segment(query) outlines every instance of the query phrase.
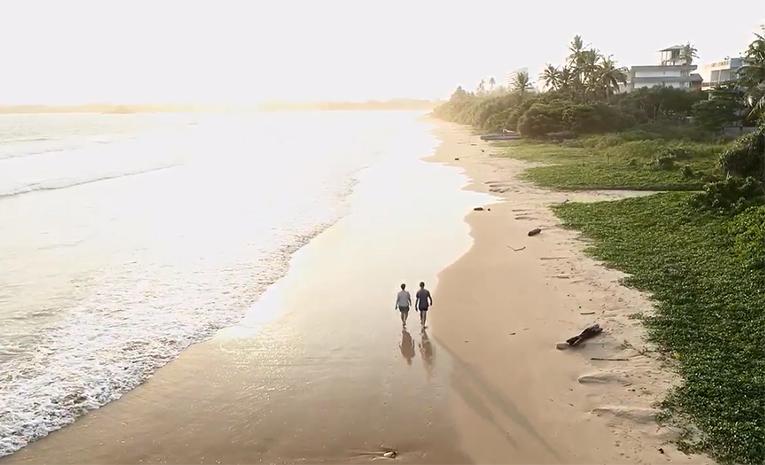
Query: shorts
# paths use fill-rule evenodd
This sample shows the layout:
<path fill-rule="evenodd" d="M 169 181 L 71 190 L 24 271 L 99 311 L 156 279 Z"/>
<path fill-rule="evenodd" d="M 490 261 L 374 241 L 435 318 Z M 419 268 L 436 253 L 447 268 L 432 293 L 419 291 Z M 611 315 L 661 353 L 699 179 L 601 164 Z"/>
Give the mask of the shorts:
<path fill-rule="evenodd" d="M 400 312 L 404 313 L 408 313 L 409 311 L 409 307 L 403 307 L 399 306 L 398 308 Z"/>
<path fill-rule="evenodd" d="M 429 308 L 430 307 L 420 307 L 419 310 L 421 312 L 427 312 Z"/>

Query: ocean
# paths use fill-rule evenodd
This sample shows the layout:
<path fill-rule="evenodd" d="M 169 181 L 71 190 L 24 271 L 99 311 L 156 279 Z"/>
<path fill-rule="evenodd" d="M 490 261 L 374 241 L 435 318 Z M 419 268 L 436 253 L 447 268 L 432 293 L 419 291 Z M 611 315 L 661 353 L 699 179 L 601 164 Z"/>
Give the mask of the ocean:
<path fill-rule="evenodd" d="M 143 382 L 187 347 L 239 321 L 267 287 L 286 273 L 292 253 L 348 213 L 348 198 L 365 170 L 393 157 L 427 156 L 437 143 L 421 112 L 346 112 L 221 113 L 217 114 L 46 114 L 0 115 L 0 456 L 8 454 L 120 396 Z M 390 185 L 380 187 L 396 190 L 396 172 L 392 169 Z"/>

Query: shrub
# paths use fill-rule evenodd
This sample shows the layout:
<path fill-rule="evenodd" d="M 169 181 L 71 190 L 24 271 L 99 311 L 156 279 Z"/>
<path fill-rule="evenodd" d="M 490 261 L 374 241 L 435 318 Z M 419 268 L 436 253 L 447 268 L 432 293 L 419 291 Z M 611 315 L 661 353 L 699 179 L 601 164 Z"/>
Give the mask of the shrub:
<path fill-rule="evenodd" d="M 562 122 L 562 117 L 563 107 L 556 104 L 547 104 L 535 103 L 522 115 L 518 121 L 518 129 L 522 135 L 529 137 L 541 137 L 549 133 L 559 131 L 566 129 Z"/>
<path fill-rule="evenodd" d="M 570 104 L 565 107 L 562 114 L 563 123 L 572 131 L 581 134 L 606 132 L 619 130 L 629 125 L 630 118 L 615 108 L 607 105 L 601 104 L 590 105 L 586 104 Z"/>
<path fill-rule="evenodd" d="M 508 129 L 515 130 L 517 125 L 513 124 L 508 124 L 508 120 L 510 115 L 515 111 L 515 108 L 506 108 L 506 109 L 492 115 L 485 121 L 482 127 L 488 131 L 497 132 L 501 131 L 503 129 Z"/>
<path fill-rule="evenodd" d="M 705 129 L 712 131 L 718 131 L 725 126 L 741 120 L 740 112 L 744 107 L 739 101 L 727 98 L 713 98 L 715 99 L 703 100 L 695 103 L 692 108 L 692 112 L 696 124 Z"/>
<path fill-rule="evenodd" d="M 760 206 L 751 208 L 736 216 L 731 227 L 731 233 L 734 237 L 735 249 L 738 255 L 748 267 L 756 269 L 765 269 L 765 206 Z"/>
<path fill-rule="evenodd" d="M 706 94 L 701 92 L 689 92 L 685 90 L 666 87 L 655 87 L 651 88 L 644 88 L 618 96 L 619 105 L 624 111 L 634 113 L 640 120 L 653 120 L 680 119 L 689 114 L 693 105 L 697 102 L 706 98 Z"/>
<path fill-rule="evenodd" d="M 511 129 L 515 130 L 519 130 L 519 122 L 524 113 L 532 107 L 537 101 L 529 99 L 517 106 L 510 112 L 506 121 L 506 126 Z"/>
<path fill-rule="evenodd" d="M 671 156 L 661 156 L 661 155 L 652 160 L 651 165 L 653 168 L 661 170 L 670 170 L 674 168 L 674 163 L 675 159 Z"/>
<path fill-rule="evenodd" d="M 724 172 L 730 175 L 745 177 L 752 176 L 765 180 L 765 126 L 762 126 L 752 133 L 743 136 L 737 139 L 732 147 L 722 153 L 719 160 L 720 166 Z"/>
<path fill-rule="evenodd" d="M 730 213 L 734 214 L 742 211 L 751 206 L 763 203 L 765 192 L 762 183 L 752 177 L 743 178 L 733 177 L 729 177 L 722 181 L 713 182 L 707 183 L 704 187 L 704 191 L 691 197 L 690 201 L 692 206 L 696 208 L 712 210 L 721 213 Z"/>
<path fill-rule="evenodd" d="M 683 178 L 688 179 L 695 177 L 695 173 L 691 166 L 687 165 L 685 165 L 681 168 L 680 173 L 683 177 Z"/>
<path fill-rule="evenodd" d="M 691 149 L 687 147 L 679 145 L 667 147 L 662 149 L 660 153 L 661 156 L 668 157 L 672 158 L 676 160 L 681 159 L 687 159 L 691 158 Z"/>

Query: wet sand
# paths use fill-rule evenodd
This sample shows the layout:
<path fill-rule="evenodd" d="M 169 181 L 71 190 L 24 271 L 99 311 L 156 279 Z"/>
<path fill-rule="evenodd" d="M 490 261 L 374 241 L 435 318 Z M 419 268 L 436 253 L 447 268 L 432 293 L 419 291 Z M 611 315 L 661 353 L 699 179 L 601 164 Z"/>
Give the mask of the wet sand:
<path fill-rule="evenodd" d="M 643 340 L 642 326 L 627 315 L 651 309 L 645 296 L 618 285 L 621 275 L 585 257 L 575 233 L 563 230 L 546 206 L 567 199 L 616 197 L 624 193 L 574 195 L 542 191 L 516 179 L 523 163 L 489 156 L 491 149 L 458 125 L 433 123 L 441 144 L 429 163 L 403 156 L 364 173 L 350 201 L 350 214 L 297 252 L 286 276 L 266 292 L 241 323 L 183 353 L 143 385 L 118 400 L 6 458 L 1 463 L 363 463 L 380 459 L 389 448 L 398 451 L 397 463 L 704 463 L 705 458 L 684 456 L 666 441 L 676 432 L 656 426 L 651 408 L 676 378 L 660 364 Z M 421 333 L 416 314 L 410 315 L 408 331 L 402 331 L 393 303 L 399 281 L 414 284 L 424 279 L 433 292 L 432 328 Z M 556 351 L 555 345 L 596 320 L 607 332 L 577 351 Z M 626 362 L 594 362 L 590 357 L 627 358 Z M 462 169 L 472 180 L 466 192 L 458 188 L 468 180 L 459 173 Z M 536 226 L 544 231 L 531 239 L 525 233 Z M 492 210 L 472 212 L 465 216 L 477 204 Z"/>

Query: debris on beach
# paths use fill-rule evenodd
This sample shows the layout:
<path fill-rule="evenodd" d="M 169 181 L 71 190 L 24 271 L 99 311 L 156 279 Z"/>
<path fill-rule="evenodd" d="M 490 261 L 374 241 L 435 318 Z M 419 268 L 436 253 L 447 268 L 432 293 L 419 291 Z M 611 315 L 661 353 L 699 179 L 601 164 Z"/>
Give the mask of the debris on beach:
<path fill-rule="evenodd" d="M 570 338 L 565 342 L 571 346 L 576 346 L 585 340 L 593 337 L 601 333 L 604 330 L 597 324 L 595 324 L 586 328 L 578 335 Z"/>
<path fill-rule="evenodd" d="M 570 347 L 584 346 L 583 342 L 587 339 L 591 338 L 601 333 L 604 330 L 597 324 L 595 324 L 586 328 L 578 335 L 567 339 L 565 343 L 560 343 L 556 344 L 556 349 L 561 350 L 565 350 Z"/>
<path fill-rule="evenodd" d="M 474 207 L 473 210 L 476 211 L 484 211 L 484 208 L 482 207 Z"/>
<path fill-rule="evenodd" d="M 520 247 L 522 248 L 517 248 L 517 249 L 509 245 L 507 246 L 509 248 L 516 252 L 521 251 L 526 249 L 526 246 Z"/>
<path fill-rule="evenodd" d="M 455 161 L 459 161 L 461 159 L 459 157 L 455 157 L 454 159 Z"/>
<path fill-rule="evenodd" d="M 555 346 L 557 350 L 566 350 L 570 348 L 571 346 L 568 344 L 564 342 L 562 343 L 557 343 L 556 346 Z M 578 346 L 581 347 L 585 345 L 586 344 L 582 343 Z"/>
<path fill-rule="evenodd" d="M 528 232 L 528 236 L 533 236 L 537 235 L 542 232 L 541 228 L 534 228 Z"/>
<path fill-rule="evenodd" d="M 362 455 L 371 456 L 373 461 L 380 459 L 394 459 L 400 454 L 397 450 L 392 448 L 383 446 L 379 446 L 380 450 L 376 451 L 356 451 L 357 454 Z"/>
<path fill-rule="evenodd" d="M 592 315 L 596 313 L 597 312 L 580 312 L 580 315 Z"/>

